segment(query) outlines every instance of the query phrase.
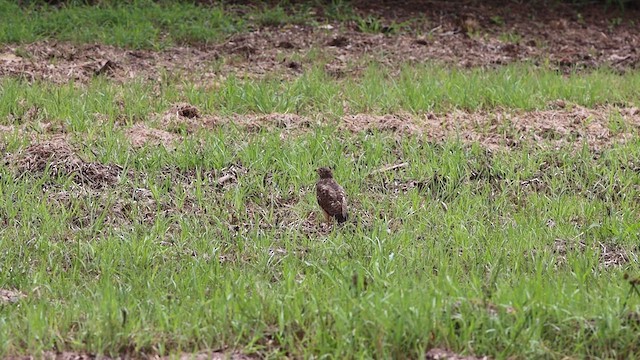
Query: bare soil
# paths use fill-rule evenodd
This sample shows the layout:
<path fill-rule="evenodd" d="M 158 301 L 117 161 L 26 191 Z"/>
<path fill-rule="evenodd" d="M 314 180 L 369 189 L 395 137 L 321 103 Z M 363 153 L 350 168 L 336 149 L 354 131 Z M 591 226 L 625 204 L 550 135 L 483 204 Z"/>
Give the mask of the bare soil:
<path fill-rule="evenodd" d="M 51 360 L 109 360 L 132 359 L 161 360 L 175 359 L 186 360 L 248 360 L 257 359 L 257 357 L 245 355 L 235 352 L 207 352 L 191 354 L 185 353 L 182 354 L 177 357 L 150 355 L 140 355 L 136 356 L 126 355 L 114 357 L 93 355 L 93 354 L 70 352 L 50 352 L 45 352 L 40 356 L 16 356 L 4 358 L 8 360 L 32 360 L 36 359 Z"/>
<path fill-rule="evenodd" d="M 627 250 L 620 246 L 614 243 L 607 243 L 599 241 L 591 245 L 591 250 L 600 253 L 600 266 L 605 268 L 621 266 L 630 262 L 631 261 L 637 262 L 637 254 Z M 571 253 L 583 253 L 587 250 L 587 245 L 584 240 L 574 240 L 556 239 L 553 250 L 553 252 L 556 256 L 559 265 L 565 265 L 567 261 L 567 255 Z"/>
<path fill-rule="evenodd" d="M 426 353 L 425 358 L 428 360 L 488 360 L 491 358 L 484 356 L 486 357 L 467 356 L 461 355 L 449 350 L 438 348 L 433 348 Z"/>
<path fill-rule="evenodd" d="M 359 10 L 362 16 L 370 16 L 385 33 L 362 32 L 368 25 L 353 21 L 342 23 L 321 21 L 313 24 L 258 28 L 250 32 L 235 35 L 218 44 L 207 46 L 179 46 L 160 51 L 130 50 L 97 44 L 74 44 L 51 41 L 44 41 L 23 45 L 5 45 L 0 47 L 0 76 L 22 77 L 30 80 L 43 79 L 61 83 L 69 81 L 84 82 L 96 76 L 107 76 L 123 83 L 137 77 L 160 82 L 164 72 L 178 76 L 195 77 L 204 83 L 212 83 L 230 74 L 259 78 L 275 72 L 280 76 L 295 77 L 320 58 L 328 74 L 338 77 L 356 73 L 368 62 L 376 61 L 395 69 L 402 63 L 442 62 L 460 67 L 497 66 L 518 61 L 549 64 L 563 70 L 609 66 L 621 71 L 637 68 L 640 60 L 640 10 L 630 8 L 621 13 L 614 8 L 607 10 L 598 5 L 575 7 L 560 4 L 549 6 L 521 5 L 514 2 L 495 4 L 488 2 L 477 4 L 470 2 L 391 1 L 387 2 L 369 2 Z M 310 55 L 314 49 L 320 49 L 315 55 Z"/>
<path fill-rule="evenodd" d="M 15 290 L 4 289 L 0 288 L 0 305 L 12 304 L 17 302 L 21 299 L 25 297 L 25 296 L 26 295 L 19 291 Z"/>
<path fill-rule="evenodd" d="M 419 136 L 429 141 L 442 142 L 448 139 L 458 139 L 465 143 L 479 143 L 490 150 L 506 150 L 528 144 L 557 148 L 569 145 L 580 148 L 584 143 L 595 151 L 628 141 L 640 129 L 640 109 L 632 107 L 601 106 L 591 109 L 559 101 L 551 105 L 556 109 L 531 111 L 498 110 L 473 112 L 455 111 L 444 114 L 434 114 L 416 115 L 405 113 L 381 115 L 360 114 L 344 116 L 335 123 L 337 127 L 354 133 L 377 131 L 395 133 L 401 136 L 408 135 Z M 176 133 L 176 129 L 186 129 L 187 133 L 229 124 L 243 127 L 248 131 L 273 130 L 281 130 L 284 138 L 293 134 L 310 129 L 312 125 L 320 125 L 327 120 L 291 114 L 245 115 L 235 115 L 228 117 L 201 115 L 194 117 L 180 116 L 180 109 L 196 107 L 182 103 L 173 106 L 163 114 L 151 114 L 150 118 L 156 120 L 161 129 L 144 130 L 152 134 L 162 130 L 161 134 Z M 142 130 L 129 130 L 128 134 L 134 146 L 149 141 L 156 142 L 157 136 L 148 135 L 133 137 Z M 176 137 L 165 135 L 173 142 Z"/>
<path fill-rule="evenodd" d="M 178 135 L 172 133 L 164 130 L 152 128 L 140 123 L 134 125 L 126 131 L 126 135 L 134 148 L 139 148 L 148 145 L 161 145 L 168 149 L 173 149 L 175 141 L 178 139 Z"/>
<path fill-rule="evenodd" d="M 139 357 L 148 360 L 164 360 L 177 358 L 181 360 L 251 360 L 261 358 L 256 356 L 250 356 L 235 352 L 231 353 L 219 352 L 206 352 L 193 354 L 184 353 L 178 357 L 167 357 L 148 355 Z M 32 356 L 25 356 L 23 357 L 17 356 L 5 358 L 8 360 L 32 360 L 36 359 L 53 360 L 101 360 L 132 359 L 138 357 L 122 356 L 115 357 L 99 356 L 84 353 L 64 352 L 46 352 L 40 356 L 36 357 Z M 426 353 L 426 359 L 431 360 L 489 360 L 489 357 L 464 356 L 448 350 L 437 348 L 433 348 Z"/>
<path fill-rule="evenodd" d="M 458 110 L 442 114 L 429 113 L 421 115 L 402 113 L 379 115 L 364 114 L 346 115 L 334 121 L 333 125 L 352 133 L 379 131 L 405 136 L 417 136 L 431 142 L 443 142 L 449 139 L 456 139 L 465 143 L 478 143 L 490 150 L 507 150 L 530 144 L 548 148 L 558 148 L 568 146 L 579 148 L 586 144 L 591 150 L 601 150 L 627 141 L 637 134 L 640 127 L 640 109 L 634 107 L 600 106 L 591 109 L 557 100 L 549 106 L 550 110 L 522 111 L 505 109 L 471 112 Z M 223 116 L 201 114 L 198 108 L 186 103 L 177 103 L 161 114 L 152 113 L 145 117 L 151 120 L 148 124 L 140 122 L 132 125 L 115 124 L 122 129 L 134 148 L 139 148 L 146 145 L 163 146 L 170 151 L 182 140 L 198 131 L 231 125 L 240 127 L 250 132 L 269 131 L 280 131 L 283 140 L 317 126 L 327 125 L 327 120 L 320 114 L 311 117 L 292 114 L 254 114 Z M 64 124 L 60 120 L 43 119 L 10 126 L 0 126 L 0 137 L 16 132 L 31 139 L 33 143 L 53 139 L 47 148 L 25 149 L 38 157 L 25 157 L 21 169 L 44 171 L 44 161 L 54 155 L 61 160 L 50 169 L 55 173 L 78 172 L 87 176 L 109 176 L 114 179 L 118 169 L 98 168 L 77 158 L 71 158 L 64 145 L 67 136 Z M 94 168 L 97 173 L 92 175 L 88 174 Z M 96 121 L 103 121 L 98 113 Z M 76 165 L 76 171 L 70 168 Z"/>

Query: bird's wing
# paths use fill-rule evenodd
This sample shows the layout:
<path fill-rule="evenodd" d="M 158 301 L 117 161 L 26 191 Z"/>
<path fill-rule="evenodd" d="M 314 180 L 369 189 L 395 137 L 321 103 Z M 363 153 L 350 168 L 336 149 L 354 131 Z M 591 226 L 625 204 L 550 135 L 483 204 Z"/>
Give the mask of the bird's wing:
<path fill-rule="evenodd" d="M 331 216 L 335 216 L 339 214 L 346 214 L 346 197 L 344 194 L 344 190 L 334 181 L 319 181 L 316 186 L 318 203 L 323 210 Z"/>

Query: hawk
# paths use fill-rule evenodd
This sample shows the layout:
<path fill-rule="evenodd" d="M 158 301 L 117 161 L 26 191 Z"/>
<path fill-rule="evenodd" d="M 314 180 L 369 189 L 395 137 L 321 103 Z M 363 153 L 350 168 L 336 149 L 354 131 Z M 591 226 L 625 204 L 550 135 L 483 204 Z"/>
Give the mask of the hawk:
<path fill-rule="evenodd" d="M 327 223 L 330 223 L 332 218 L 335 218 L 339 224 L 344 223 L 347 219 L 347 202 L 345 190 L 333 179 L 332 169 L 326 167 L 317 168 L 317 172 L 320 178 L 316 184 L 316 196 L 319 205 L 323 211 Z"/>

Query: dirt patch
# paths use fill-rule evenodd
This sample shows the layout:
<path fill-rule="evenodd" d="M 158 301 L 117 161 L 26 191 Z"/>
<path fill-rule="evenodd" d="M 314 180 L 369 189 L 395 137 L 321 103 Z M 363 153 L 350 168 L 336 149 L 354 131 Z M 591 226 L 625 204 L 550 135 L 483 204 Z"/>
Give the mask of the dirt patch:
<path fill-rule="evenodd" d="M 433 348 L 424 355 L 427 360 L 489 360 L 490 358 L 486 356 L 482 357 L 470 356 L 461 355 L 449 350 L 437 348 Z"/>
<path fill-rule="evenodd" d="M 4 358 L 10 360 L 32 360 L 36 359 L 53 360 L 105 360 L 136 359 L 161 360 L 175 359 L 186 360 L 246 360 L 257 359 L 257 357 L 242 354 L 235 352 L 219 352 L 185 353 L 177 355 L 167 356 L 162 356 L 146 354 L 129 354 L 113 357 L 74 352 L 59 352 L 47 351 L 40 355 L 36 356 L 9 356 Z"/>
<path fill-rule="evenodd" d="M 32 122 L 37 122 L 41 117 L 41 109 L 37 106 L 34 105 L 27 108 L 24 99 L 22 99 L 16 104 L 18 108 L 14 110 L 9 114 L 8 119 L 9 123 L 14 124 L 22 124 Z"/>
<path fill-rule="evenodd" d="M 200 360 L 248 360 L 257 359 L 258 357 L 246 355 L 238 353 L 231 353 L 213 352 L 215 353 L 210 353 L 188 354 L 184 354 L 180 355 L 180 360 L 187 360 L 191 359 Z M 170 359 L 173 357 L 164 357 L 162 359 Z"/>
<path fill-rule="evenodd" d="M 553 109 L 530 111 L 503 110 L 468 112 L 458 110 L 443 114 L 435 114 L 417 115 L 405 113 L 381 115 L 360 114 L 344 116 L 336 122 L 338 128 L 352 133 L 379 131 L 418 136 L 436 142 L 457 139 L 465 143 L 478 143 L 491 150 L 508 149 L 517 148 L 525 144 L 536 144 L 540 146 L 560 148 L 568 144 L 577 148 L 585 144 L 593 150 L 598 150 L 619 143 L 624 143 L 640 130 L 640 111 L 636 108 L 620 108 L 612 106 L 602 106 L 590 109 L 575 105 L 564 104 Z M 201 130 L 232 124 L 251 132 L 281 130 L 286 138 L 287 132 L 305 131 L 313 126 L 329 124 L 307 117 L 294 114 L 234 115 L 227 117 L 201 115 L 191 118 L 180 115 L 180 109 L 195 108 L 187 104 L 176 104 L 161 115 L 151 115 L 151 119 L 156 118 L 164 132 L 154 132 L 141 125 L 130 130 L 129 135 L 135 129 L 139 132 L 140 140 L 133 144 L 143 143 L 145 139 L 157 137 L 172 142 L 177 138 L 165 132 L 188 134 Z"/>
<path fill-rule="evenodd" d="M 33 360 L 37 359 L 48 360 L 108 360 L 115 359 L 107 356 L 99 356 L 85 353 L 69 352 L 58 352 L 48 351 L 36 356 L 35 355 L 25 356 L 9 356 L 5 359 L 16 360 Z"/>
<path fill-rule="evenodd" d="M 249 170 L 238 163 L 233 163 L 219 169 L 204 171 L 167 168 L 151 179 L 147 173 L 131 170 L 124 173 L 121 167 L 85 161 L 76 154 L 68 143 L 60 138 L 51 141 L 34 144 L 17 153 L 5 156 L 5 161 L 9 167 L 15 171 L 18 179 L 24 176 L 46 176 L 71 178 L 72 184 L 49 181 L 42 186 L 42 194 L 46 200 L 56 208 L 68 209 L 69 229 L 73 232 L 93 227 L 95 225 L 117 228 L 128 226 L 135 222 L 151 225 L 160 217 L 168 217 L 188 214 L 197 216 L 204 215 L 205 211 L 196 195 L 196 187 L 202 190 L 210 201 L 221 201 L 224 192 L 238 183 Z M 162 186 L 166 194 L 160 197 L 150 190 L 150 183 Z M 59 240 L 66 241 L 64 236 Z"/>
<path fill-rule="evenodd" d="M 161 115 L 155 114 L 150 117 L 158 120 L 158 121 L 164 129 L 172 133 L 176 133 L 180 134 L 185 133 L 191 133 L 203 128 L 211 128 L 220 123 L 220 119 L 215 116 L 202 117 L 198 108 L 188 103 L 178 103 L 173 105 Z"/>
<path fill-rule="evenodd" d="M 75 184 L 69 187 L 64 187 L 57 184 L 48 185 L 42 189 L 44 197 L 57 208 L 67 209 L 69 216 L 69 229 L 73 231 L 81 231 L 95 225 L 108 226 L 113 229 L 128 228 L 133 222 L 152 226 L 158 218 L 189 215 L 204 216 L 205 210 L 196 197 L 196 182 L 210 201 L 218 201 L 224 190 L 236 183 L 235 177 L 221 185 L 215 179 L 225 176 L 225 169 L 208 173 L 196 174 L 196 170 L 182 173 L 176 168 L 164 171 L 152 180 L 143 172 L 129 173 L 126 180 L 113 187 L 105 187 L 98 189 Z M 166 193 L 159 196 L 149 189 L 149 182 L 157 184 L 164 184 Z M 166 234 L 168 239 L 172 238 L 174 231 L 179 231 L 179 227 L 172 224 Z"/>
<path fill-rule="evenodd" d="M 15 132 L 20 135 L 27 134 L 33 141 L 42 135 L 57 135 L 67 133 L 67 126 L 63 120 L 58 120 L 48 119 L 45 112 L 39 106 L 33 105 L 28 105 L 24 99 L 21 99 L 15 103 L 13 107 L 7 115 L 5 122 L 10 125 L 0 125 L 0 137 L 6 134 L 10 134 Z"/>
<path fill-rule="evenodd" d="M 221 169 L 217 172 L 218 176 L 215 184 L 220 187 L 226 186 L 237 183 L 239 177 L 243 175 L 248 173 L 249 170 L 245 167 L 238 163 L 239 164 L 231 164 Z"/>
<path fill-rule="evenodd" d="M 311 127 L 312 122 L 310 118 L 293 114 L 273 113 L 275 114 L 257 115 L 236 115 L 229 119 L 228 122 L 240 125 L 250 131 L 255 131 L 279 129 L 292 130 Z"/>
<path fill-rule="evenodd" d="M 513 147 L 519 146 L 521 142 L 528 141 L 535 143 L 549 143 L 559 148 L 569 142 L 578 145 L 586 142 L 593 150 L 608 146 L 614 143 L 626 141 L 640 124 L 640 118 L 638 114 L 626 116 L 617 109 L 604 107 L 589 110 L 575 105 L 572 109 L 552 110 L 545 110 L 529 112 L 497 112 L 493 113 L 481 112 L 469 117 L 464 113 L 455 113 L 447 114 L 445 119 L 435 121 L 445 126 L 445 133 L 453 131 L 458 132 L 464 141 L 477 141 L 489 148 L 502 146 Z M 611 117 L 615 114 L 619 114 L 625 124 L 629 124 L 631 128 L 621 129 L 617 132 L 611 130 Z"/>
<path fill-rule="evenodd" d="M 598 245 L 600 251 L 600 255 L 599 257 L 601 265 L 606 268 L 624 265 L 630 261 L 628 252 L 622 247 L 616 244 L 610 243 L 604 243 L 600 242 Z"/>
<path fill-rule="evenodd" d="M 180 138 L 175 134 L 159 129 L 151 128 L 143 124 L 136 124 L 126 131 L 125 134 L 134 148 L 139 148 L 148 145 L 161 145 L 168 149 L 173 149 L 175 146 L 175 142 Z"/>
<path fill-rule="evenodd" d="M 359 1 L 361 11 L 390 24 L 409 21 L 423 14 L 426 19 L 422 37 L 418 37 L 414 43 L 426 47 L 429 54 L 466 66 L 493 64 L 502 64 L 516 60 L 530 59 L 536 61 L 546 58 L 561 68 L 575 67 L 586 68 L 606 64 L 619 69 L 637 67 L 640 58 L 637 49 L 639 24 L 635 20 L 640 12 L 638 7 L 622 11 L 613 6 L 606 8 L 594 3 L 587 6 L 575 6 L 560 3 L 550 4 L 543 2 L 511 3 L 500 1 L 469 2 L 465 1 L 435 2 L 415 0 L 405 1 L 392 0 L 381 2 Z"/>
<path fill-rule="evenodd" d="M 249 32 L 232 36 L 222 43 L 201 47 L 180 46 L 161 51 L 129 50 L 98 44 L 80 45 L 58 42 L 43 41 L 25 45 L 7 45 L 0 47 L 0 76 L 22 77 L 29 80 L 42 79 L 63 83 L 70 81 L 85 82 L 96 76 L 104 76 L 123 82 L 137 77 L 161 82 L 163 74 L 179 75 L 194 74 L 199 82 L 234 74 L 241 77 L 258 78 L 274 72 L 283 77 L 297 77 L 303 69 L 318 61 L 317 49 L 322 49 L 321 61 L 327 64 L 327 73 L 338 77 L 357 72 L 371 60 L 397 69 L 400 63 L 419 63 L 437 61 L 462 67 L 483 66 L 497 66 L 518 61 L 547 62 L 562 70 L 592 68 L 605 65 L 621 70 L 637 68 L 640 61 L 640 24 L 640 10 L 634 8 L 618 13 L 611 7 L 608 11 L 597 5 L 580 7 L 566 5 L 540 6 L 511 3 L 463 2 L 386 1 L 368 3 L 359 10 L 370 22 L 352 21 L 340 23 L 319 19 L 320 25 L 289 25 L 279 28 L 258 28 Z"/>
<path fill-rule="evenodd" d="M 10 125 L 11 126 L 0 125 L 0 134 L 14 133 L 12 132 L 16 131 L 16 129 L 15 127 Z"/>
<path fill-rule="evenodd" d="M 398 132 L 404 134 L 423 134 L 423 128 L 416 124 L 411 115 L 387 115 L 379 116 L 363 114 L 358 114 L 356 115 L 343 117 L 342 121 L 346 129 L 353 132 L 377 130 L 382 131 L 387 131 Z"/>
<path fill-rule="evenodd" d="M 24 136 L 30 139 L 31 142 L 35 142 L 54 137 L 63 137 L 67 132 L 66 125 L 60 121 L 52 121 L 50 122 L 30 122 L 17 125 L 10 125 L 6 126 L 0 125 L 0 139 L 9 136 Z"/>
<path fill-rule="evenodd" d="M 123 169 L 115 165 L 105 165 L 95 162 L 86 162 L 79 156 L 75 152 L 63 137 L 58 137 L 48 141 L 35 144 L 28 147 L 19 153 L 8 156 L 6 160 L 9 165 L 15 167 L 20 177 L 29 174 L 41 175 L 45 173 L 54 178 L 61 177 L 71 177 L 75 183 L 89 185 L 95 188 L 100 188 L 104 186 L 117 184 Z"/>
<path fill-rule="evenodd" d="M 489 149 L 505 149 L 517 147 L 527 142 L 560 147 L 570 143 L 580 146 L 585 142 L 591 149 L 598 149 L 610 146 L 615 143 L 621 143 L 631 138 L 640 126 L 640 113 L 636 108 L 622 109 L 606 106 L 590 109 L 576 106 L 566 109 L 530 111 L 481 111 L 472 113 L 461 111 L 455 111 L 445 114 L 428 114 L 423 117 L 408 115 L 388 115 L 380 116 L 360 114 L 343 118 L 342 127 L 352 132 L 378 130 L 398 132 L 404 134 L 422 135 L 430 140 L 439 142 L 449 139 L 458 139 L 466 143 L 477 142 Z M 612 117 L 617 117 L 616 123 L 612 124 Z"/>
<path fill-rule="evenodd" d="M 0 289 L 0 304 L 9 304 L 18 302 L 20 300 L 26 296 L 26 295 L 21 292 L 16 290 Z"/>
<path fill-rule="evenodd" d="M 467 143 L 477 143 L 492 151 L 518 148 L 526 144 L 549 148 L 560 148 L 568 145 L 579 148 L 585 144 L 595 151 L 630 140 L 640 130 L 640 109 L 632 107 L 624 108 L 607 105 L 590 109 L 562 102 L 561 106 L 556 106 L 554 101 L 548 110 L 525 111 L 500 109 L 489 111 L 468 112 L 456 110 L 443 114 L 430 113 L 422 115 L 403 113 L 380 115 L 360 114 L 346 115 L 334 122 L 339 129 L 355 133 L 378 131 L 417 136 L 433 142 L 442 142 L 454 139 Z M 283 139 L 318 126 L 332 124 L 320 115 L 310 117 L 293 114 L 257 114 L 233 115 L 225 117 L 214 115 L 201 115 L 200 110 L 190 104 L 180 103 L 172 106 L 162 114 L 150 114 L 149 117 L 156 126 L 138 123 L 123 131 L 134 148 L 150 145 L 160 145 L 172 150 L 184 137 L 201 130 L 206 130 L 226 125 L 238 126 L 249 132 L 268 131 L 280 131 Z M 28 136 L 34 141 L 43 141 L 40 148 L 29 148 L 33 160 L 26 159 L 22 170 L 44 169 L 50 156 L 62 159 L 71 165 L 85 163 L 79 157 L 73 157 L 59 135 L 67 131 L 57 123 L 42 123 L 35 127 L 25 124 L 18 126 L 0 126 L 0 137 L 18 133 Z M 98 165 L 85 164 L 80 166 L 85 172 Z M 54 140 L 45 142 L 42 135 L 52 135 Z"/>
<path fill-rule="evenodd" d="M 637 255 L 628 251 L 619 245 L 612 243 L 607 243 L 599 241 L 590 246 L 595 251 L 599 252 L 599 263 L 602 267 L 607 268 L 621 266 L 627 264 L 630 260 L 630 256 L 637 259 Z M 553 248 L 553 253 L 557 256 L 558 264 L 566 264 L 567 260 L 567 254 L 575 252 L 584 253 L 587 249 L 587 245 L 585 241 L 576 239 L 572 240 L 556 239 Z"/>
<path fill-rule="evenodd" d="M 119 49 L 113 46 L 95 44 L 81 45 L 51 41 L 43 41 L 25 45 L 7 45 L 0 47 L 0 77 L 7 76 L 23 78 L 29 81 L 45 80 L 57 83 L 66 83 L 70 81 L 85 83 L 96 77 L 101 76 L 120 82 L 127 82 L 134 78 L 140 78 L 152 81 L 163 82 L 163 73 L 172 75 L 185 74 L 199 74 L 202 78 L 210 79 L 222 74 L 209 69 L 220 58 L 215 48 L 201 49 L 189 47 L 176 47 L 162 51 L 134 50 Z"/>
<path fill-rule="evenodd" d="M 204 129 L 210 129 L 221 125 L 230 124 L 239 126 L 250 132 L 279 129 L 292 130 L 311 127 L 312 123 L 311 119 L 294 114 L 284 114 L 280 113 L 266 114 L 261 114 L 233 115 L 229 117 L 212 116 L 212 115 L 203 116 L 199 115 L 199 111 L 195 106 L 185 103 L 179 103 L 173 105 L 166 111 L 162 114 L 152 114 L 151 118 L 157 120 L 163 129 L 172 133 L 185 133 L 189 134 Z"/>

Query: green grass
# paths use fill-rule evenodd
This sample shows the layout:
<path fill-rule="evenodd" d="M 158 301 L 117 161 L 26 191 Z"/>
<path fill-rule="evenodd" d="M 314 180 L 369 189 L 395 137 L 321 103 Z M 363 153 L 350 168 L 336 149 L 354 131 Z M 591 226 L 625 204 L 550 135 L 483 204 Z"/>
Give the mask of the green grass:
<path fill-rule="evenodd" d="M 223 5 L 199 6 L 191 3 L 139 1 L 126 2 L 108 2 L 100 6 L 89 6 L 73 4 L 60 7 L 54 7 L 45 5 L 33 6 L 19 6 L 14 1 L 1 0 L 0 8 L 0 43 L 18 43 L 31 42 L 44 39 L 53 39 L 83 43 L 100 43 L 132 48 L 148 48 L 155 49 L 183 43 L 196 44 L 218 42 L 230 34 L 247 29 L 247 22 L 239 15 L 226 9 Z M 268 12 L 255 12 L 267 16 Z"/>
<path fill-rule="evenodd" d="M 161 86 L 138 79 L 122 84 L 99 77 L 85 84 L 56 84 L 0 78 L 0 125 L 16 125 L 27 133 L 0 133 L 3 162 L 0 172 L 0 289 L 17 289 L 27 296 L 13 304 L 0 303 L 0 356 L 69 350 L 111 355 L 145 353 L 171 354 L 229 348 L 266 357 L 418 358 L 433 347 L 498 358 L 638 358 L 637 324 L 628 315 L 640 312 L 640 298 L 632 294 L 624 308 L 631 287 L 622 275 L 637 276 L 640 143 L 637 138 L 597 153 L 572 146 L 551 151 L 527 142 L 509 152 L 489 153 L 477 144 L 464 145 L 451 139 L 439 145 L 415 137 L 375 132 L 354 134 L 340 131 L 330 121 L 347 113 L 444 112 L 454 110 L 543 109 L 556 98 L 587 107 L 610 103 L 639 104 L 640 72 L 628 71 L 624 76 L 605 69 L 566 76 L 545 68 L 521 64 L 492 69 L 463 70 L 432 65 L 405 66 L 399 69 L 370 66 L 358 75 L 334 80 L 316 63 L 299 77 L 285 80 L 277 72 L 260 81 L 230 76 L 215 87 L 195 80 L 197 74 L 166 74 Z M 9 2 L 0 2 L 0 13 L 16 15 L 0 23 L 0 42 L 20 42 L 52 37 L 74 41 L 100 41 L 121 46 L 157 48 L 184 41 L 210 41 L 253 24 L 277 25 L 284 8 L 252 18 L 226 16 L 222 6 L 203 9 L 189 4 L 137 2 L 127 5 L 104 5 L 98 12 L 82 6 L 19 10 Z M 278 112 L 297 113 L 328 121 L 308 129 L 282 134 L 280 129 L 249 132 L 232 124 L 188 133 L 172 152 L 156 145 L 134 150 L 124 133 L 135 122 L 154 123 L 154 115 L 183 100 L 196 106 L 206 115 L 235 115 Z M 87 185 L 78 174 L 53 175 L 62 165 L 51 163 L 42 171 L 19 171 L 15 158 L 32 142 L 41 121 L 63 125 L 77 154 L 87 161 L 121 166 L 127 175 L 102 187 Z M 314 188 L 316 166 L 332 165 L 350 200 L 350 222 L 325 234 L 319 230 Z M 216 181 L 229 166 L 239 168 L 237 183 L 219 186 Z M 376 168 L 407 161 L 405 169 L 368 176 Z M 611 131 L 623 131 L 630 125 L 612 114 Z M 629 261 L 607 266 L 612 253 L 626 253 Z M 335 16 L 350 16 L 342 2 L 332 2 Z M 26 116 L 36 106 L 37 117 Z"/>
<path fill-rule="evenodd" d="M 588 150 L 547 152 L 531 148 L 490 156 L 478 146 L 463 146 L 454 142 L 434 146 L 409 137 L 399 142 L 386 134 L 348 135 L 327 126 L 283 142 L 277 132 L 253 134 L 227 127 L 198 134 L 171 152 L 156 147 L 133 151 L 119 132 L 103 128 L 101 137 L 74 136 L 80 154 L 87 160 L 124 165 L 133 175 L 104 190 L 92 190 L 69 179 L 34 173 L 18 178 L 11 167 L 2 167 L 0 193 L 3 226 L 0 232 L 0 282 L 3 288 L 16 288 L 28 294 L 24 300 L 0 308 L 0 354 L 31 353 L 54 348 L 112 354 L 133 351 L 168 353 L 227 347 L 277 356 L 305 357 L 324 354 L 336 357 L 415 357 L 434 346 L 497 357 L 568 356 L 629 357 L 638 356 L 637 329 L 620 315 L 629 286 L 622 278 L 624 271 L 635 271 L 634 256 L 627 265 L 604 268 L 600 259 L 601 243 L 634 252 L 638 242 L 638 176 L 628 164 L 640 162 L 639 142 L 607 150 L 596 160 Z M 325 235 L 304 231 L 303 222 L 316 208 L 313 187 L 315 166 L 332 164 L 351 199 L 351 222 Z M 220 189 L 208 174 L 231 164 L 241 164 L 248 172 L 239 176 L 238 183 Z M 366 177 L 375 168 L 402 161 L 410 162 L 406 171 Z M 554 251 L 557 238 L 576 248 L 567 252 L 565 261 Z M 393 181 L 403 184 L 413 181 L 424 182 L 424 187 L 397 192 Z M 24 140 L 12 136 L 5 142 L 8 153 L 19 150 Z M 534 177 L 546 185 L 537 191 L 521 183 Z M 149 199 L 141 201 L 135 189 L 150 189 Z M 633 297 L 626 309 L 640 310 L 640 299 Z"/>
<path fill-rule="evenodd" d="M 99 43 L 137 49 L 159 49 L 182 44 L 196 45 L 217 43 L 232 34 L 261 27 L 280 26 L 295 24 L 311 25 L 329 21 L 353 21 L 360 31 L 368 33 L 394 33 L 403 32 L 412 33 L 418 29 L 419 20 L 411 20 L 398 23 L 392 19 L 387 21 L 374 15 L 366 15 L 353 8 L 349 0 L 315 0 L 292 2 L 287 0 L 253 5 L 230 5 L 222 1 L 212 2 L 207 5 L 200 5 L 196 2 L 168 0 L 159 1 L 145 0 L 119 1 L 112 0 L 94 1 L 63 1 L 57 6 L 48 5 L 46 1 L 34 0 L 17 1 L 0 0 L 0 43 L 28 43 L 41 40 L 57 40 L 78 43 Z M 629 0 L 604 0 L 605 8 L 614 7 L 623 9 Z M 510 43 L 518 40 L 518 35 L 508 33 L 501 37 Z M 499 25 L 504 21 L 498 16 L 493 16 L 492 22 Z"/>
<path fill-rule="evenodd" d="M 86 86 L 39 83 L 35 86 L 26 86 L 24 81 L 8 78 L 0 79 L 4 100 L 0 105 L 0 116 L 19 115 L 31 106 L 45 107 L 48 119 L 70 119 L 73 124 L 84 128 L 94 121 L 94 112 L 116 117 L 117 108 L 113 104 L 120 99 L 124 102 L 126 117 L 145 118 L 150 111 L 161 112 L 174 102 L 185 101 L 197 106 L 206 113 L 228 115 L 232 114 L 281 112 L 310 115 L 321 114 L 329 118 L 343 115 L 347 104 L 349 113 L 374 113 L 407 112 L 418 114 L 431 111 L 442 112 L 458 109 L 471 110 L 505 108 L 529 110 L 546 108 L 550 102 L 560 99 L 583 106 L 591 107 L 608 103 L 639 104 L 640 72 L 631 70 L 622 76 L 604 68 L 585 74 L 563 75 L 554 71 L 521 64 L 492 69 L 461 70 L 434 65 L 408 66 L 395 75 L 388 69 L 371 66 L 359 77 L 338 80 L 331 78 L 317 67 L 296 78 L 286 81 L 279 78 L 277 74 L 261 80 L 250 80 L 232 76 L 211 88 L 207 82 L 183 80 L 195 75 L 174 73 L 165 79 L 167 85 L 158 88 L 152 83 L 136 80 L 121 85 L 98 77 Z"/>
<path fill-rule="evenodd" d="M 247 31 L 257 27 L 283 26 L 289 24 L 316 24 L 315 12 L 323 9 L 321 21 L 336 19 L 341 20 L 356 18 L 349 4 L 339 1 L 318 9 L 318 2 L 311 1 L 293 5 L 283 1 L 282 5 L 271 6 L 267 4 L 252 6 L 226 5 L 222 2 L 202 6 L 192 2 L 139 0 L 131 1 L 101 1 L 99 5 L 86 5 L 81 2 L 72 1 L 59 6 L 52 6 L 36 1 L 21 5 L 14 1 L 0 0 L 0 43 L 28 43 L 40 40 L 48 40 L 52 39 L 77 43 L 99 43 L 137 49 L 160 49 L 176 45 L 189 44 L 196 45 L 216 43 L 235 33 Z"/>
<path fill-rule="evenodd" d="M 87 161 L 119 164 L 131 175 L 103 189 L 89 187 L 72 176 L 52 177 L 49 171 L 20 174 L 12 161 L 0 169 L 0 259 L 2 288 L 22 290 L 28 296 L 16 304 L 0 306 L 1 338 L 0 354 L 35 353 L 53 348 L 111 354 L 138 351 L 168 353 L 228 347 L 275 356 L 396 357 L 409 354 L 414 357 L 435 346 L 496 357 L 637 356 L 636 328 L 620 312 L 630 286 L 621 277 L 626 270 L 633 275 L 640 229 L 637 222 L 639 180 L 634 169 L 640 161 L 638 140 L 595 155 L 589 151 L 544 151 L 532 146 L 490 156 L 482 148 L 452 142 L 436 145 L 410 137 L 399 140 L 388 134 L 348 134 L 326 125 L 283 139 L 278 131 L 250 133 L 230 125 L 189 135 L 173 152 L 157 146 L 133 150 L 114 120 L 149 121 L 151 112 L 162 112 L 174 101 L 189 101 L 208 113 L 224 114 L 297 110 L 309 114 L 326 111 L 328 119 L 340 113 L 338 99 L 342 96 L 358 111 L 426 110 L 456 107 L 533 106 L 531 100 L 566 98 L 586 105 L 632 98 L 630 90 L 638 75 L 619 76 L 603 71 L 566 78 L 552 73 L 516 67 L 485 71 L 462 71 L 429 67 L 405 70 L 395 79 L 374 67 L 358 80 L 334 81 L 315 71 L 291 82 L 229 80 L 210 93 L 187 83 L 171 81 L 156 94 L 151 84 L 137 81 L 120 85 L 99 78 L 85 86 L 22 82 L 14 79 L 2 79 L 0 113 L 4 123 L 36 128 L 39 121 L 63 122 L 78 153 Z M 327 234 L 315 233 L 314 167 L 332 164 L 351 198 L 351 223 Z M 601 248 L 627 251 L 631 263 L 604 268 Z M 237 184 L 220 188 L 215 184 L 221 170 L 233 164 L 242 168 Z M 29 136 L 5 134 L 3 151 L 14 154 L 29 144 Z M 404 171 L 366 177 L 373 169 L 404 161 L 410 164 Z M 40 117 L 22 119 L 27 108 L 38 106 Z M 640 311 L 639 298 L 632 297 L 625 311 Z M 96 113 L 106 115 L 106 122 L 96 122 Z M 123 114 L 117 105 L 118 99 L 125 99 Z M 560 243 L 568 249 L 565 255 L 557 252 Z M 405 192 L 402 185 L 419 184 Z"/>

